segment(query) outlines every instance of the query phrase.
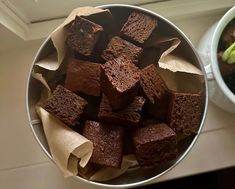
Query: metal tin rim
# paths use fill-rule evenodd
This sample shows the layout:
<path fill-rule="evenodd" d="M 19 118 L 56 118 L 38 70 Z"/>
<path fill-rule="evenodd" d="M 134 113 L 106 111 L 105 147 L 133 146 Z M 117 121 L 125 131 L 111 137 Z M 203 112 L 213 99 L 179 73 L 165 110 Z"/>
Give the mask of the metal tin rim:
<path fill-rule="evenodd" d="M 92 185 L 104 187 L 121 188 L 128 188 L 140 186 L 148 183 L 151 181 L 160 177 L 171 170 L 183 160 L 192 148 L 194 145 L 200 134 L 204 124 L 207 113 L 208 105 L 208 87 L 205 70 L 201 60 L 194 46 L 184 33 L 176 26 L 171 22 L 165 18 L 158 14 L 152 11 L 139 7 L 131 5 L 121 4 L 107 4 L 109 5 L 105 5 L 97 6 L 97 8 L 101 8 L 124 7 L 139 10 L 160 18 L 173 27 L 184 38 L 190 46 L 196 57 L 200 65 L 201 70 L 202 70 L 205 83 L 205 105 L 203 114 L 200 126 L 198 133 L 194 138 L 190 145 L 180 158 L 170 167 L 164 171 L 157 175 L 148 179 L 141 181 L 129 184 L 119 184 L 115 185 L 96 182 L 94 181 L 90 181 L 78 176 L 75 176 L 75 178 L 88 184 L 92 184 Z M 36 140 L 39 144 L 48 157 L 52 160 L 52 158 L 48 151 L 46 150 L 39 140 L 33 128 L 30 118 L 28 99 L 29 85 L 31 76 L 31 72 L 38 56 L 40 52 L 48 41 L 49 41 L 50 37 L 50 34 L 43 43 L 37 52 L 33 61 L 33 63 L 31 66 L 29 75 L 27 80 L 26 95 L 26 107 L 29 124 L 30 127 Z"/>

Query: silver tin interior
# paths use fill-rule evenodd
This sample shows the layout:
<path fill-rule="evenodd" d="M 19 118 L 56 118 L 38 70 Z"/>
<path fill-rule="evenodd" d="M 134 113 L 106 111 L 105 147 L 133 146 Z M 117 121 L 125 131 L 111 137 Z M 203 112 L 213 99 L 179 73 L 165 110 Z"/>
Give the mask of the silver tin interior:
<path fill-rule="evenodd" d="M 159 15 L 155 13 L 139 7 L 127 5 L 115 4 L 111 5 L 106 5 L 98 7 L 100 8 L 108 8 L 112 13 L 115 19 L 121 20 L 127 16 L 131 11 L 136 10 L 140 11 L 153 16 L 157 18 L 159 22 L 159 27 L 171 36 L 178 37 L 181 41 L 179 51 L 184 54 L 186 58 L 199 68 L 201 69 L 204 75 L 204 110 L 199 131 L 197 135 L 189 139 L 183 144 L 181 146 L 179 150 L 179 154 L 177 159 L 162 166 L 157 168 L 149 169 L 145 169 L 135 168 L 129 169 L 126 173 L 115 179 L 105 182 L 99 182 L 89 181 L 85 179 L 78 176 L 73 178 L 87 183 L 104 187 L 119 188 L 136 187 L 147 183 L 159 177 L 168 172 L 180 162 L 188 154 L 190 150 L 193 146 L 197 139 L 202 129 L 205 119 L 207 110 L 208 102 L 208 89 L 207 82 L 203 65 L 194 47 L 187 37 L 172 23 L 166 19 Z M 41 125 L 35 112 L 34 107 L 40 96 L 40 85 L 35 79 L 31 77 L 31 73 L 30 71 L 28 79 L 26 95 L 26 107 L 28 116 L 29 124 L 35 138 L 43 150 L 51 160 L 51 154 Z M 53 49 L 53 46 L 49 36 L 42 45 L 38 51 L 32 64 L 31 71 L 35 62 L 45 56 L 51 53 Z"/>

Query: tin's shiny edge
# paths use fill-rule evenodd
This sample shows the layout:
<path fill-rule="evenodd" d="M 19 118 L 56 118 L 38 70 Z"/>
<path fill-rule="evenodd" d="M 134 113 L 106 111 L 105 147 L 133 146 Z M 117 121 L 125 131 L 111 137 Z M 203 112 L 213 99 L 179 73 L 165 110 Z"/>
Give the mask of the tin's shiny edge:
<path fill-rule="evenodd" d="M 34 136 L 34 137 L 47 156 L 52 160 L 52 157 L 50 153 L 48 152 L 40 141 L 33 127 L 32 120 L 31 122 L 31 117 L 29 107 L 29 88 L 32 76 L 32 71 L 35 64 L 41 52 L 41 51 L 46 45 L 50 39 L 50 36 L 48 36 L 39 48 L 34 58 L 32 65 L 31 65 L 29 74 L 27 79 L 26 92 L 26 106 L 27 116 L 29 124 L 29 125 Z"/>
<path fill-rule="evenodd" d="M 78 176 L 74 177 L 74 178 L 84 182 L 88 184 L 91 184 L 96 186 L 116 188 L 128 188 L 140 186 L 148 183 L 160 177 L 168 172 L 181 162 L 193 147 L 201 132 L 204 124 L 207 112 L 208 106 L 208 86 L 206 77 L 206 73 L 204 67 L 200 58 L 198 55 L 194 46 L 182 31 L 176 26 L 168 20 L 160 15 L 156 13 L 137 6 L 120 4 L 109 4 L 111 5 L 106 5 L 98 6 L 98 8 L 106 9 L 113 8 L 129 8 L 133 10 L 139 10 L 139 11 L 147 13 L 153 16 L 161 19 L 168 24 L 174 28 L 181 36 L 191 48 L 191 49 L 196 57 L 197 61 L 200 65 L 200 67 L 203 73 L 205 84 L 205 95 L 204 110 L 199 130 L 198 129 L 198 134 L 196 135 L 187 149 L 178 159 L 174 164 L 167 169 L 153 177 L 137 182 L 126 184 L 109 184 L 92 181 L 87 180 Z M 50 154 L 40 141 L 35 131 L 31 122 L 31 117 L 29 109 L 29 89 L 31 77 L 31 72 L 35 63 L 37 60 L 42 50 L 46 45 L 50 39 L 50 35 L 47 38 L 41 46 L 36 54 L 32 65 L 30 69 L 30 71 L 27 82 L 26 93 L 26 108 L 28 117 L 29 125 L 30 126 L 34 136 L 41 147 L 48 157 L 52 160 L 51 154 Z"/>

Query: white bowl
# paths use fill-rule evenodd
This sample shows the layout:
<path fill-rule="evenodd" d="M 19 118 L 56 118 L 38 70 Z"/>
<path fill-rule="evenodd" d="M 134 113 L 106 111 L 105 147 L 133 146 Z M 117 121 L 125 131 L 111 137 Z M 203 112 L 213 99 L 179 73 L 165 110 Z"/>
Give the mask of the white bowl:
<path fill-rule="evenodd" d="M 217 52 L 218 46 L 221 35 L 224 29 L 230 21 L 234 18 L 235 18 L 235 6 L 234 6 L 220 19 L 218 23 L 216 23 L 208 29 L 208 30 L 201 39 L 198 46 L 198 50 L 205 68 L 207 75 L 209 90 L 209 96 L 210 100 L 220 107 L 226 111 L 230 112 L 235 113 L 235 96 L 225 83 L 220 72 L 219 65 L 218 66 Z"/>

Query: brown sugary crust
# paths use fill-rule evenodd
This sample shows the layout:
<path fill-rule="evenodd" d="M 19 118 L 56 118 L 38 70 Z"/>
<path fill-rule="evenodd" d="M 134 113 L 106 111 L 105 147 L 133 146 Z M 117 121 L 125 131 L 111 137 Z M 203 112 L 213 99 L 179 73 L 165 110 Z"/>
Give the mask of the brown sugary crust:
<path fill-rule="evenodd" d="M 133 11 L 129 16 L 127 21 L 122 28 L 120 33 L 123 36 L 138 44 L 142 44 L 148 39 L 152 32 L 157 26 L 157 20 L 154 18 L 148 15 L 139 12 Z"/>
<path fill-rule="evenodd" d="M 139 124 L 140 119 L 141 117 L 140 113 L 145 102 L 145 99 L 142 97 L 138 96 L 134 98 L 133 102 L 124 109 L 121 110 L 117 112 L 113 111 L 106 96 L 104 94 L 103 96 L 100 105 L 99 111 L 98 114 L 98 120 L 102 122 L 109 123 L 111 123 L 119 125 L 124 125 L 130 128 L 136 128 Z"/>
<path fill-rule="evenodd" d="M 108 61 L 119 57 L 123 57 L 128 60 L 134 63 L 137 63 L 141 55 L 143 50 L 141 47 L 137 47 L 137 46 L 117 36 L 116 36 L 111 39 L 106 48 L 103 52 L 101 56 L 104 60 Z"/>
<path fill-rule="evenodd" d="M 138 68 L 133 64 L 127 61 L 124 61 L 124 59 L 117 58 L 112 60 L 111 60 L 102 65 L 101 66 L 101 90 L 107 97 L 113 110 L 118 110 L 122 109 L 126 107 L 132 102 L 138 91 L 139 87 L 139 83 L 140 73 Z"/>
<path fill-rule="evenodd" d="M 66 39 L 66 44 L 73 50 L 85 56 L 90 56 L 95 48 L 100 36 L 103 32 L 103 28 L 99 25 L 84 18 L 82 18 L 78 16 L 76 16 L 74 21 L 71 24 L 68 29 Z"/>
<path fill-rule="evenodd" d="M 72 92 L 60 85 L 58 85 L 54 91 L 52 95 L 46 102 L 44 106 L 44 109 L 55 116 L 63 122 L 69 126 L 74 126 L 78 121 L 78 120 L 81 116 L 87 104 L 87 101 Z"/>
<path fill-rule="evenodd" d="M 179 139 L 182 139 L 191 135 L 197 134 L 201 122 L 202 106 L 202 99 L 201 95 L 197 94 L 186 93 L 182 93 L 171 91 L 170 93 L 170 97 L 168 117 L 168 125 L 175 131 L 178 136 Z"/>
<path fill-rule="evenodd" d="M 74 92 L 82 92 L 85 94 L 95 96 L 100 96 L 101 92 L 100 87 L 100 64 L 92 62 L 81 60 L 73 59 L 68 65 L 67 69 L 67 73 L 65 83 L 65 87 L 70 90 Z"/>
<path fill-rule="evenodd" d="M 123 152 L 123 138 L 124 132 L 122 127 L 114 125 L 103 124 L 103 123 L 92 121 L 86 121 L 83 132 L 84 137 L 85 137 L 94 143 L 93 144 L 94 149 L 90 160 L 91 161 L 89 162 L 112 167 L 120 168 L 122 160 Z"/>
<path fill-rule="evenodd" d="M 150 123 L 145 126 L 145 127 L 137 129 L 133 134 L 133 142 L 135 150 L 135 153 L 140 166 L 144 167 L 148 167 L 148 168 L 157 166 L 163 163 L 175 158 L 177 154 L 177 138 L 175 132 L 169 127 L 164 123 L 157 124 L 155 123 Z"/>

